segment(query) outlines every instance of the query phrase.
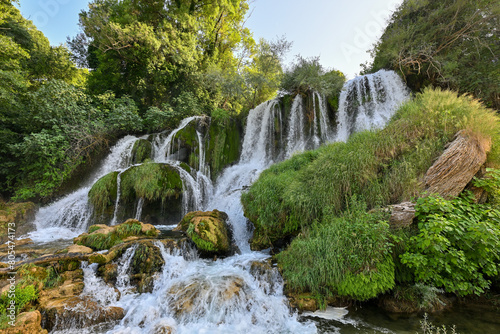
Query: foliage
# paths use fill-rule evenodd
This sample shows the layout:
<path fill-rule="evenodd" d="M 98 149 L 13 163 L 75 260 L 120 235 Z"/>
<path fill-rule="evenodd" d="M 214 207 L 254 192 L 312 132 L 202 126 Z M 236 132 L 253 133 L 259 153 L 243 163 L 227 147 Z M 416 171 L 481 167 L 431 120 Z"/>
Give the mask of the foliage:
<path fill-rule="evenodd" d="M 304 58 L 298 55 L 295 63 L 285 72 L 281 87 L 282 90 L 295 94 L 304 94 L 311 89 L 328 96 L 337 96 L 340 92 L 345 81 L 345 77 L 343 73 L 335 70 L 327 71 L 323 68 L 319 61 L 319 57 L 308 58 Z"/>
<path fill-rule="evenodd" d="M 93 185 L 88 194 L 89 201 L 92 205 L 95 211 L 99 213 L 103 213 L 108 207 L 113 205 L 116 200 L 117 196 L 117 177 L 120 172 L 111 172 L 101 178 Z"/>
<path fill-rule="evenodd" d="M 393 293 L 396 300 L 401 301 L 407 301 L 412 303 L 416 305 L 418 310 L 432 310 L 436 305 L 443 304 L 439 297 L 444 291 L 435 287 L 431 285 L 426 285 L 422 283 L 417 283 L 412 285 L 399 285 L 395 287 Z"/>
<path fill-rule="evenodd" d="M 418 234 L 410 238 L 409 250 L 401 256 L 402 263 L 413 269 L 417 280 L 425 283 L 429 283 L 437 287 L 442 287 L 448 292 L 452 292 L 462 296 L 474 293 L 481 294 L 488 288 L 491 282 L 488 278 L 496 276 L 500 269 L 500 211 L 481 204 L 474 203 L 474 196 L 469 192 L 450 200 L 446 200 L 438 196 L 430 196 L 421 198 L 417 201 L 416 214 L 418 221 Z"/>
<path fill-rule="evenodd" d="M 89 229 L 89 234 L 84 234 L 75 239 L 75 243 L 79 245 L 83 245 L 91 248 L 95 250 L 105 250 L 123 242 L 123 240 L 131 236 L 139 236 L 156 237 L 157 229 L 152 229 L 142 233 L 142 225 L 138 220 L 131 219 L 114 227 L 112 231 L 108 231 L 108 233 L 99 233 L 99 229 Z"/>
<path fill-rule="evenodd" d="M 392 16 L 381 38 L 372 51 L 374 60 L 369 70 L 374 71 L 384 68 L 398 70 L 405 78 L 411 88 L 419 90 L 425 86 L 431 85 L 454 89 L 462 93 L 470 93 L 484 101 L 489 107 L 500 108 L 500 97 L 498 89 L 500 82 L 500 68 L 497 63 L 500 52 L 500 45 L 496 31 L 500 20 L 500 3 L 494 0 L 464 1 L 447 0 L 443 1 L 405 0 Z"/>
<path fill-rule="evenodd" d="M 353 197 L 348 210 L 339 217 L 329 212 L 321 223 L 315 224 L 294 239 L 288 248 L 277 256 L 278 261 L 289 288 L 301 292 L 310 292 L 327 297 L 334 295 L 346 296 L 358 300 L 367 300 L 393 287 L 394 283 L 394 265 L 389 255 L 388 224 L 380 220 L 383 216 L 366 213 L 366 205 L 362 202 Z"/>
<path fill-rule="evenodd" d="M 457 332 L 454 324 L 451 328 L 448 328 L 444 325 L 437 327 L 431 323 L 428 319 L 427 313 L 424 314 L 424 318 L 420 323 L 420 327 L 422 331 L 422 334 L 446 334 L 448 333 L 453 334 L 457 334 Z"/>
<path fill-rule="evenodd" d="M 492 164 L 499 164 L 498 151 L 500 141 L 498 130 L 498 116 L 492 111 L 471 98 L 466 96 L 457 97 L 455 92 L 427 89 L 413 100 L 402 106 L 383 130 L 355 134 L 345 143 L 335 143 L 321 148 L 314 153 L 308 152 L 276 165 L 265 171 L 242 198 L 245 214 L 255 225 L 253 246 L 259 248 L 267 248 L 275 241 L 300 228 L 309 225 L 316 220 L 321 221 L 324 207 L 331 207 L 334 212 L 338 214 L 345 210 L 348 198 L 354 195 L 359 195 L 366 200 L 369 209 L 408 200 L 417 195 L 424 189 L 420 181 L 437 156 L 444 150 L 445 144 L 452 140 L 457 131 L 464 129 L 470 134 L 492 139 L 493 145 L 487 160 Z M 304 163 L 291 170 L 287 167 L 302 158 Z"/>
<path fill-rule="evenodd" d="M 14 295 L 16 314 L 18 314 L 31 302 L 38 298 L 38 293 L 34 285 L 29 285 L 22 287 L 20 285 L 16 285 Z M 8 314 L 7 309 L 10 305 L 10 300 L 9 295 L 6 291 L 6 293 L 2 294 L 0 298 L 0 314 Z"/>
<path fill-rule="evenodd" d="M 163 202 L 170 198 L 178 198 L 183 189 L 182 185 L 182 181 L 177 171 L 172 167 L 168 165 L 149 162 L 139 166 L 131 167 L 121 175 L 121 198 L 126 202 L 135 202 L 136 199 L 143 198 L 151 201 L 160 200 Z"/>
<path fill-rule="evenodd" d="M 482 178 L 478 179 L 474 177 L 473 185 L 480 188 L 484 189 L 488 193 L 489 197 L 489 202 L 494 205 L 498 208 L 500 204 L 500 169 L 486 168 L 486 175 Z"/>

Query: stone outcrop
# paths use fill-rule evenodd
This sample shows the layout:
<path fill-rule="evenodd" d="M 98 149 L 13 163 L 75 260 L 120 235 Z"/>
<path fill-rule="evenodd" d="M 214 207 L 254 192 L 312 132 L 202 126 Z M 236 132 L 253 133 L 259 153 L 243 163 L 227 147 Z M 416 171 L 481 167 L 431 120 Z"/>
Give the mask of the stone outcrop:
<path fill-rule="evenodd" d="M 79 236 L 74 239 L 74 244 L 88 247 L 94 250 L 102 250 L 109 249 L 114 246 L 123 242 L 129 238 L 134 237 L 137 239 L 142 238 L 150 238 L 158 236 L 161 233 L 153 225 L 145 224 L 134 219 L 129 219 L 123 223 L 115 226 L 109 226 L 100 224 L 98 225 L 93 225 L 89 227 L 89 233 L 85 233 Z M 96 263 L 100 261 L 92 261 Z"/>
<path fill-rule="evenodd" d="M 32 202 L 18 203 L 8 203 L 0 202 L 0 245 L 5 243 L 8 239 L 8 227 L 14 228 L 16 237 L 23 235 L 31 231 L 34 227 L 32 223 L 37 209 L 36 205 Z M 15 225 L 8 225 L 13 223 Z"/>
<path fill-rule="evenodd" d="M 209 212 L 203 212 L 199 211 L 188 213 L 174 230 L 184 231 L 190 239 L 194 242 L 196 246 L 202 253 L 210 256 L 213 255 L 228 255 L 231 251 L 231 232 L 227 222 L 228 217 L 226 213 L 214 210 Z"/>
<path fill-rule="evenodd" d="M 42 318 L 41 313 L 37 310 L 29 312 L 25 312 L 18 315 L 15 324 L 15 326 L 11 327 L 7 327 L 6 329 L 0 330 L 1 334 L 17 334 L 21 333 L 38 334 L 46 334 L 49 332 L 41 327 L 41 322 Z"/>
<path fill-rule="evenodd" d="M 392 205 L 389 207 L 391 211 L 391 215 L 389 219 L 389 223 L 391 227 L 396 228 L 404 227 L 408 226 L 412 224 L 415 217 L 415 203 L 409 202 L 403 202 L 403 203 Z"/>
<path fill-rule="evenodd" d="M 451 142 L 443 153 L 433 165 L 428 170 L 425 176 L 425 183 L 427 192 L 431 194 L 436 193 L 445 198 L 450 198 L 460 194 L 486 161 L 488 153 L 491 147 L 491 139 L 481 138 L 461 131 L 456 134 L 454 141 Z"/>

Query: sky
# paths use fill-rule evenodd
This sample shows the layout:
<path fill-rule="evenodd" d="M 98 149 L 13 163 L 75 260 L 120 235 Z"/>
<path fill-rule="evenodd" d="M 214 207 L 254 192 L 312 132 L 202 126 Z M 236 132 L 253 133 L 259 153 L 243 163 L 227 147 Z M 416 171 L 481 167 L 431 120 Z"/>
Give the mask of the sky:
<path fill-rule="evenodd" d="M 275 40 L 283 35 L 289 41 L 293 43 L 292 47 L 285 60 L 285 64 L 291 64 L 299 54 L 304 58 L 320 56 L 320 63 L 327 69 L 341 70 L 350 80 L 360 71 L 360 64 L 371 60 L 368 52 L 380 37 L 392 12 L 396 9 L 402 0 L 291 0 L 250 0 L 250 14 L 245 24 L 253 33 L 256 40 L 263 38 L 267 40 Z M 20 8 L 23 16 L 33 21 L 37 28 L 45 34 L 53 46 L 65 43 L 67 35 L 73 37 L 79 32 L 78 21 L 78 13 L 82 10 L 87 8 L 89 0 L 20 0 Z"/>

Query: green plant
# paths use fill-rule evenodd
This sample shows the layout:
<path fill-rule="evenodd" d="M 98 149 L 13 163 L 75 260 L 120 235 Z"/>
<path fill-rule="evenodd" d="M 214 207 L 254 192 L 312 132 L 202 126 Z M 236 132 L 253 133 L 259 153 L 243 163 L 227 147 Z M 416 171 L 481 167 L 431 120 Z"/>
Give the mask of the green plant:
<path fill-rule="evenodd" d="M 328 211 L 323 222 L 314 224 L 295 239 L 286 250 L 277 255 L 277 259 L 288 287 L 296 292 L 309 292 L 325 297 L 336 295 L 344 296 L 357 300 L 367 300 L 394 287 L 394 266 L 390 253 L 390 244 L 388 238 L 388 224 L 380 219 L 384 218 L 381 213 L 366 213 L 366 204 L 354 197 L 351 200 L 349 208 L 342 216 L 338 217 Z"/>
<path fill-rule="evenodd" d="M 414 270 L 416 280 L 438 287 L 442 287 L 448 292 L 452 292 L 462 296 L 474 293 L 481 294 L 489 287 L 490 283 L 489 277 L 493 277 L 499 273 L 500 267 L 500 211 L 484 205 L 474 203 L 474 197 L 469 191 L 458 197 L 450 200 L 446 200 L 438 196 L 430 196 L 421 198 L 417 201 L 416 214 L 418 221 L 418 234 L 410 238 L 408 251 L 401 255 L 401 262 Z"/>
<path fill-rule="evenodd" d="M 498 208 L 500 204 L 500 169 L 486 168 L 486 176 L 480 179 L 474 178 L 473 185 L 477 187 L 482 188 L 487 191 L 490 198 L 489 202 L 494 205 Z"/>
<path fill-rule="evenodd" d="M 428 316 L 426 312 L 422 321 L 420 321 L 420 327 L 422 331 L 422 334 L 448 334 L 446 333 L 454 334 L 458 334 L 458 333 L 454 324 L 451 328 L 447 328 L 444 324 L 440 327 L 436 327 L 428 320 Z"/>

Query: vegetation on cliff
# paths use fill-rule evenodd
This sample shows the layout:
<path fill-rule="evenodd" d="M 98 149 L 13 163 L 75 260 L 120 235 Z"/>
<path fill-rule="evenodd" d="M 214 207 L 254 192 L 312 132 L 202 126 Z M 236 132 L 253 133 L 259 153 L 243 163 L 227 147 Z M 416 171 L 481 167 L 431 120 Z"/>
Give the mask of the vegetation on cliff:
<path fill-rule="evenodd" d="M 462 130 L 470 136 L 491 140 L 493 144 L 488 159 L 489 166 L 499 166 L 500 161 L 498 153 L 500 148 L 499 118 L 494 112 L 469 96 L 457 96 L 454 92 L 437 89 L 426 89 L 412 100 L 402 106 L 384 129 L 376 131 L 367 131 L 353 135 L 346 143 L 334 143 L 314 151 L 297 155 L 264 171 L 258 180 L 242 197 L 245 214 L 256 225 L 251 247 L 258 249 L 267 248 L 290 236 L 299 235 L 277 258 L 291 289 L 317 293 L 323 296 L 334 294 L 364 300 L 391 288 L 398 279 L 394 274 L 402 272 L 400 260 L 397 256 L 394 264 L 387 248 L 393 240 L 388 231 L 383 232 L 385 218 L 369 213 L 364 220 L 352 215 L 354 197 L 369 210 L 410 200 L 420 195 L 425 188 L 423 177 L 433 162 L 442 152 L 458 131 Z M 489 278 L 497 272 L 499 261 L 497 254 L 500 226 L 492 207 L 476 206 L 467 199 L 457 206 L 464 209 L 463 215 L 470 218 L 461 225 L 456 226 L 457 217 L 445 217 L 451 222 L 440 227 L 451 233 L 472 233 L 461 237 L 475 239 L 487 230 L 494 234 L 489 238 L 485 238 L 482 248 L 489 250 L 480 256 L 485 262 L 473 264 L 472 258 L 464 270 L 478 270 L 471 278 L 462 273 L 462 281 L 450 273 L 455 288 L 440 275 L 460 256 L 460 262 L 468 258 L 466 246 L 440 239 L 441 245 L 431 240 L 431 233 L 425 230 L 444 220 L 431 211 L 419 226 L 420 231 L 404 239 L 413 246 L 408 254 L 418 253 L 423 255 L 401 255 L 405 273 L 411 276 L 410 281 L 429 283 L 437 287 L 444 287 L 447 291 L 465 294 L 482 291 L 489 283 Z M 345 243 L 348 236 L 336 231 L 343 224 L 342 231 L 351 230 L 353 239 L 366 237 L 365 245 L 380 245 L 372 248 L 377 257 Z M 436 244 L 440 251 L 450 250 L 449 256 L 441 257 L 431 255 L 430 243 Z M 371 270 L 381 275 L 380 281 L 356 276 Z M 430 276 L 425 276 L 424 271 L 429 268 L 431 258 L 436 259 L 434 275 L 427 271 Z M 352 256 L 349 264 L 338 262 L 337 255 L 341 258 Z M 364 227 L 363 233 L 356 232 L 359 223 Z M 363 264 L 371 258 L 377 262 Z M 437 235 L 443 237 L 439 231 L 431 230 Z M 479 214 L 487 208 L 489 213 Z M 351 267 L 355 262 L 361 265 Z M 345 246 L 337 249 L 337 244 Z"/>

